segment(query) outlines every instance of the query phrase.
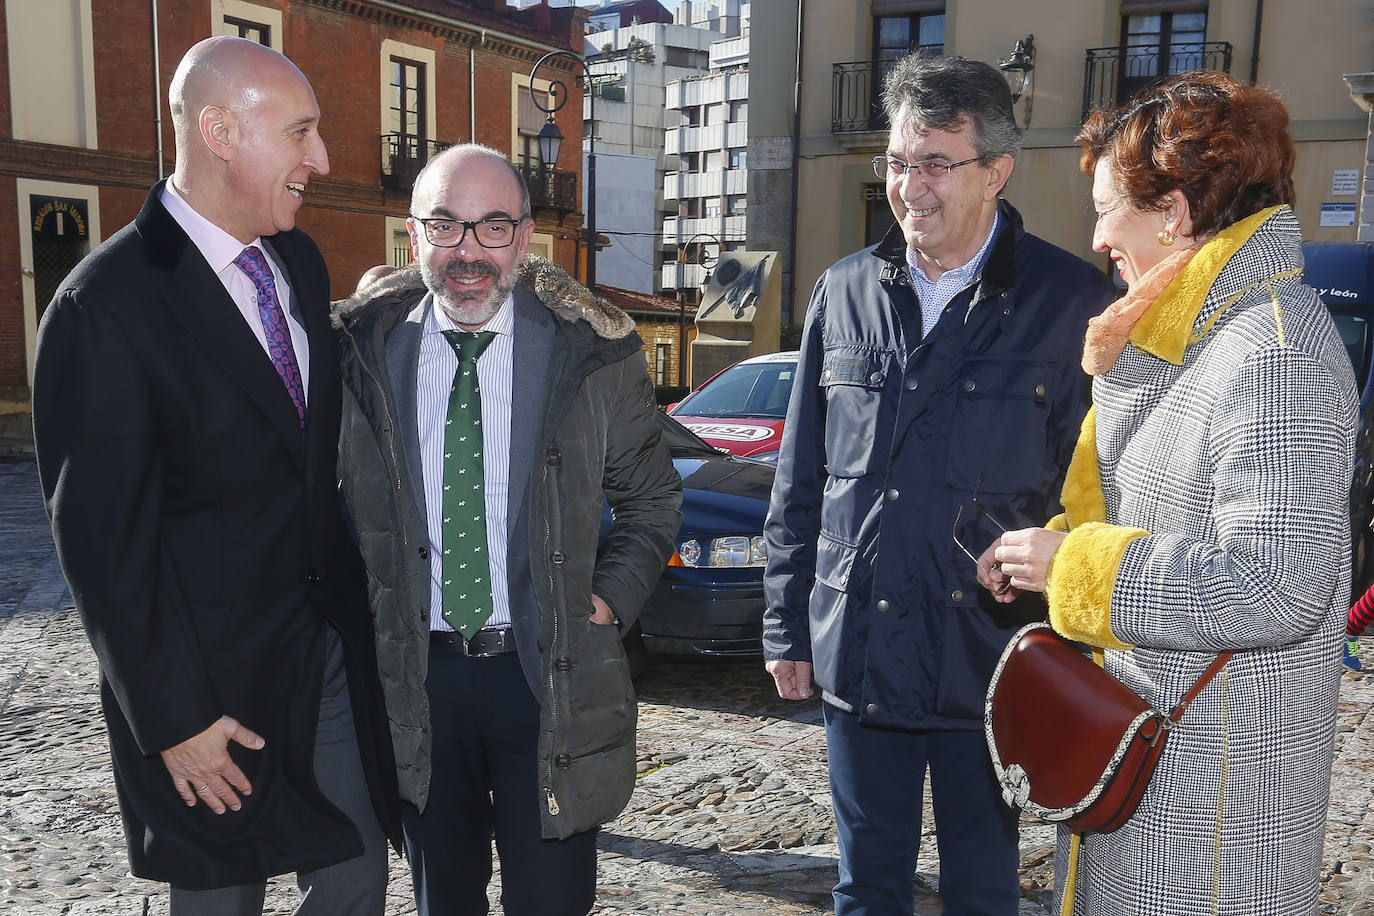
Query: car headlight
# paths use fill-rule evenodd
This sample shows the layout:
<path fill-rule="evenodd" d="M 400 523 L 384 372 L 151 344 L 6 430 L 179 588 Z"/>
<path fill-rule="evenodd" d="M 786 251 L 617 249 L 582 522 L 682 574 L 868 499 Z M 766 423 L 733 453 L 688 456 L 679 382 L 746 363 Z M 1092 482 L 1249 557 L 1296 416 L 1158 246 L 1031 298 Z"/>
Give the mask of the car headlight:
<path fill-rule="evenodd" d="M 758 568 L 766 565 L 767 553 L 763 535 L 749 536 L 729 536 L 714 538 L 689 538 L 678 542 L 676 551 L 669 561 L 669 565 L 691 568 Z"/>

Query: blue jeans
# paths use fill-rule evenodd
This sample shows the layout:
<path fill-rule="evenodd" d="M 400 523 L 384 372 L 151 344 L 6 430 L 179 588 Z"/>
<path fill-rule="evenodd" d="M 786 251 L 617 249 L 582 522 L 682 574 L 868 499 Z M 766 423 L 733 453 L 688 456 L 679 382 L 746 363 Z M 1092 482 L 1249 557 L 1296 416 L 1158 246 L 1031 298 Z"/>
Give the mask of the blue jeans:
<path fill-rule="evenodd" d="M 913 913 L 914 873 L 922 826 L 922 801 L 926 769 L 929 764 L 940 868 L 940 891 L 946 916 L 1015 916 L 1019 899 L 1018 815 L 1001 800 L 982 731 L 914 731 L 861 726 L 858 716 L 823 702 L 829 757 L 829 774 L 840 849 L 840 879 L 833 892 L 836 916 L 909 916 Z"/>

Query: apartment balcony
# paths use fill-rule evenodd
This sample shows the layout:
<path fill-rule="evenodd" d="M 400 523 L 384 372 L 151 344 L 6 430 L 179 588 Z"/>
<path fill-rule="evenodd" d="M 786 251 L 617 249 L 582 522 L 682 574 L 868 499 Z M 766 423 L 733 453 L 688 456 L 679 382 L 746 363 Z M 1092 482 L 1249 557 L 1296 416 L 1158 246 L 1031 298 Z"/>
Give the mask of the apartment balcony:
<path fill-rule="evenodd" d="M 578 190 L 578 176 L 576 172 L 528 165 L 522 163 L 516 165 L 525 180 L 530 194 L 531 209 L 553 209 L 559 211 L 561 215 L 580 210 L 581 206 Z"/>
<path fill-rule="evenodd" d="M 734 66 L 747 66 L 749 61 L 750 43 L 749 35 L 717 41 L 712 43 L 709 49 L 709 65 L 712 70 L 722 69 Z"/>
<path fill-rule="evenodd" d="M 665 201 L 680 199 L 715 197 L 724 194 L 733 195 L 746 194 L 748 190 L 748 169 L 738 168 L 696 172 L 669 171 L 665 173 L 663 193 Z"/>
<path fill-rule="evenodd" d="M 889 127 L 879 100 L 883 79 L 899 59 L 836 63 L 832 64 L 832 133 L 836 134 L 886 131 Z M 937 55 L 943 53 L 943 44 L 918 46 L 912 49 L 912 53 Z"/>
<path fill-rule="evenodd" d="M 390 190 L 410 191 L 419 172 L 432 157 L 452 145 L 411 135 L 399 134 L 380 135 L 380 182 L 382 188 Z"/>
<path fill-rule="evenodd" d="M 746 215 L 719 215 L 707 217 L 668 217 L 663 221 L 661 244 L 668 249 L 687 244 L 694 236 L 705 236 L 725 242 L 742 242 L 746 236 Z"/>
<path fill-rule="evenodd" d="M 665 154 L 674 155 L 684 153 L 719 150 L 726 148 L 748 148 L 748 126 L 746 121 L 730 122 L 702 126 L 670 128 L 665 132 Z"/>
<path fill-rule="evenodd" d="M 747 99 L 749 89 L 748 70 L 713 72 L 669 82 L 665 88 L 665 107 L 670 110 L 721 102 Z"/>
<path fill-rule="evenodd" d="M 667 290 L 688 289 L 700 288 L 706 281 L 710 268 L 704 265 L 674 261 L 665 261 L 661 268 L 660 288 Z"/>
<path fill-rule="evenodd" d="M 1148 45 L 1087 49 L 1085 59 L 1085 77 L 1082 115 L 1084 120 L 1093 109 L 1114 107 L 1122 103 L 1140 88 L 1173 73 L 1202 69 L 1230 73 L 1233 46 L 1227 41 L 1208 42 L 1181 42 L 1161 49 L 1160 45 Z"/>

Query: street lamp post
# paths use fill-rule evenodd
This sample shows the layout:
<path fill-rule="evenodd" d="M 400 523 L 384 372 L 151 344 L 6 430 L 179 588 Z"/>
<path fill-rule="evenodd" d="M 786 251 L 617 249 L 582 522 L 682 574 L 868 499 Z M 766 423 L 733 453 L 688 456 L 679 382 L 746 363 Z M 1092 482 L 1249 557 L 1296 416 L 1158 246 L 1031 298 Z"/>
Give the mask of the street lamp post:
<path fill-rule="evenodd" d="M 560 80 L 551 80 L 549 94 L 554 99 L 550 106 L 545 106 L 534 89 L 535 75 L 545 63 L 555 58 L 564 58 L 580 66 L 583 89 L 589 100 L 590 129 L 586 176 L 587 197 L 585 235 L 586 267 L 586 285 L 591 291 L 596 291 L 596 174 L 594 94 L 590 71 L 584 58 L 569 51 L 557 50 L 546 54 L 537 61 L 530 73 L 529 91 L 532 102 L 541 111 L 548 115 L 547 121 L 538 136 L 541 155 L 547 169 L 556 162 L 563 137 L 554 121 L 554 114 L 565 106 L 568 96 L 568 86 Z"/>
<path fill-rule="evenodd" d="M 685 386 L 685 368 L 687 360 L 687 346 L 685 324 L 685 313 L 686 295 L 683 268 L 685 249 L 690 248 L 699 238 L 710 240 L 716 244 L 717 254 L 706 260 L 703 248 L 699 247 L 696 252 L 696 262 L 699 266 L 703 265 L 709 268 L 719 256 L 721 245 L 720 240 L 710 233 L 697 233 L 692 236 L 679 253 L 678 264 L 679 334 L 679 350 L 678 383 L 679 387 Z"/>

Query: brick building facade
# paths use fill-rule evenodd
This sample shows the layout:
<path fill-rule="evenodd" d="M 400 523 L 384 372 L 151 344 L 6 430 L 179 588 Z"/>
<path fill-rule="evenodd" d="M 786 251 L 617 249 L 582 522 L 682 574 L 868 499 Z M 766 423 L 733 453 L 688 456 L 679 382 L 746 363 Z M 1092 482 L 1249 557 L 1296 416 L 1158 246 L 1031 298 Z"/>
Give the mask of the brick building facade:
<path fill-rule="evenodd" d="M 597 292 L 611 303 L 627 312 L 636 321 L 636 328 L 642 339 L 647 371 L 655 386 L 671 388 L 688 386 L 691 368 L 683 361 L 683 354 L 690 354 L 691 343 L 697 336 L 695 321 L 697 306 L 686 301 L 685 297 L 671 298 L 599 284 Z"/>
<path fill-rule="evenodd" d="M 581 155 L 576 143 L 564 144 L 552 171 L 543 168 L 533 139 L 546 118 L 529 98 L 531 70 L 543 55 L 553 50 L 581 50 L 587 11 L 543 5 L 517 10 L 499 0 L 116 0 L 5 0 L 0 37 L 6 60 L 0 71 L 9 91 L 0 93 L 0 436 L 27 436 L 30 379 L 37 322 L 53 291 L 81 256 L 135 217 L 150 185 L 173 170 L 174 146 L 166 91 L 184 50 L 212 34 L 238 34 L 272 46 L 293 60 L 312 81 L 322 111 L 321 132 L 329 150 L 331 174 L 311 181 L 298 224 L 316 240 L 328 261 L 335 299 L 349 294 L 363 271 L 379 262 L 403 263 L 409 256 L 404 224 L 413 177 L 428 156 L 445 145 L 473 140 L 504 150 L 528 172 L 536 225 L 532 249 L 573 270 L 579 260 Z M 555 59 L 535 73 L 537 91 L 558 80 L 570 96 L 555 118 L 564 136 L 582 135 L 581 88 L 569 62 Z"/>

